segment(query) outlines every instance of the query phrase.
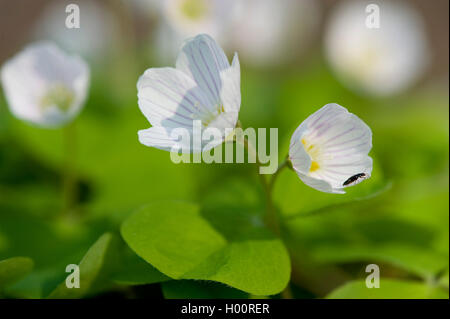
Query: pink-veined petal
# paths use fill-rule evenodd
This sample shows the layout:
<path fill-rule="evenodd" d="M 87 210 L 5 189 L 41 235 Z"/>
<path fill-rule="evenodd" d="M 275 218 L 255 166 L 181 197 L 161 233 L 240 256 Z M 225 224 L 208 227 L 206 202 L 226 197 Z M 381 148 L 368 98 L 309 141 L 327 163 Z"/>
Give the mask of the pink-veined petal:
<path fill-rule="evenodd" d="M 212 107 L 220 102 L 220 94 L 223 84 L 220 76 L 221 72 L 229 68 L 230 65 L 225 54 L 218 44 L 208 35 L 202 34 L 193 38 L 186 40 L 182 47 L 176 63 L 176 68 L 182 71 L 189 76 L 194 79 L 203 90 L 209 101 L 208 106 Z"/>
<path fill-rule="evenodd" d="M 192 122 L 195 115 L 205 109 L 207 100 L 201 88 L 199 88 L 195 81 L 184 73 L 174 68 L 150 68 L 139 79 L 137 86 L 138 90 L 138 103 L 142 112 L 153 126 L 181 127 L 192 127 Z"/>

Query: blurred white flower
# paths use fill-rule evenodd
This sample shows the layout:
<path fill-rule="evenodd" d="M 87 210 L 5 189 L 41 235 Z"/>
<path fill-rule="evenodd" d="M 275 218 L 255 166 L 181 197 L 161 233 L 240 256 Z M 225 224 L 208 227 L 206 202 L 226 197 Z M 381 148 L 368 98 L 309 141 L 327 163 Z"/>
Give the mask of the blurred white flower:
<path fill-rule="evenodd" d="M 223 51 L 209 35 L 199 35 L 186 41 L 182 48 L 176 62 L 176 68 L 153 68 L 146 70 L 137 83 L 138 93 L 138 102 L 140 109 L 152 125 L 149 129 L 139 131 L 139 140 L 142 144 L 169 151 L 176 149 L 188 150 L 192 152 L 199 152 L 207 150 L 223 142 L 225 135 L 225 129 L 235 127 L 237 122 L 241 99 L 240 90 L 240 67 L 238 58 L 236 53 L 231 65 Z M 215 128 L 221 131 L 222 137 L 209 143 L 207 148 L 203 145 L 198 145 L 201 149 L 188 145 L 179 145 L 178 136 L 173 136 L 173 130 L 179 128 L 186 129 L 192 136 L 194 120 L 201 120 L 201 130 L 208 128 Z"/>
<path fill-rule="evenodd" d="M 208 32 L 212 37 L 216 38 L 220 35 L 223 18 L 226 16 L 227 1 L 219 0 L 172 0 L 170 1 L 165 1 L 163 8 L 167 22 L 180 34 L 190 35 L 204 32 Z"/>
<path fill-rule="evenodd" d="M 5 63 L 1 70 L 1 78 L 4 91 L 11 112 L 18 118 L 43 127 L 57 127 L 69 121 L 79 113 L 85 101 L 89 84 L 89 67 L 80 57 L 67 55 L 54 44 L 45 42 L 39 42 L 29 46 Z"/>
<path fill-rule="evenodd" d="M 337 104 L 327 104 L 307 118 L 295 131 L 290 141 L 289 158 L 296 173 L 305 184 L 320 191 L 331 193 L 345 193 L 342 189 L 356 184 L 365 179 L 370 177 L 372 170 L 372 158 L 368 154 L 372 146 L 372 131 L 363 121 L 343 107 Z"/>
<path fill-rule="evenodd" d="M 232 11 L 232 17 L 230 36 L 230 45 L 240 52 L 241 59 L 245 59 L 249 63 L 262 66 L 280 64 L 289 60 L 296 56 L 308 43 L 312 39 L 319 21 L 319 5 L 317 0 L 232 0 L 228 10 Z"/>
<path fill-rule="evenodd" d="M 73 52 L 79 54 L 88 59 L 104 59 L 105 55 L 110 51 L 115 40 L 115 36 L 118 32 L 116 22 L 111 12 L 104 6 L 100 5 L 94 1 L 83 1 L 78 4 L 80 11 L 80 28 L 67 28 L 65 23 L 68 15 L 66 12 L 66 6 L 74 1 L 53 1 L 45 7 L 35 26 L 34 38 L 39 39 L 47 39 L 55 42 L 62 48 L 68 52 Z"/>
<path fill-rule="evenodd" d="M 228 26 L 231 13 L 230 7 L 232 7 L 235 0 L 171 0 L 162 2 L 159 7 L 162 17 L 156 31 L 156 42 L 155 46 L 159 60 L 164 63 L 175 58 L 180 47 L 186 38 L 195 36 L 195 35 L 204 33 L 208 34 L 221 43 L 226 45 Z"/>
<path fill-rule="evenodd" d="M 325 51 L 330 64 L 344 84 L 351 88 L 376 95 L 389 95 L 400 91 L 411 85 L 423 72 L 427 64 L 428 56 L 428 49 L 422 21 L 420 17 L 407 2 L 389 1 L 346 1 L 336 7 L 327 28 L 325 39 Z M 366 26 L 366 19 L 371 14 L 366 12 L 366 7 L 370 2 L 379 5 L 380 28 L 370 28 Z"/>

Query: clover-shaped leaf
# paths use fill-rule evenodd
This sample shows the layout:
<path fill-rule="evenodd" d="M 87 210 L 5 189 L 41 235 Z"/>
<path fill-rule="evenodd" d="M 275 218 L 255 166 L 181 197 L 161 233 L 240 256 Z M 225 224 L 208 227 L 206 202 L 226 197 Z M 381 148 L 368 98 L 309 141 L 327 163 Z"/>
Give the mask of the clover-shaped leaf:
<path fill-rule="evenodd" d="M 145 207 L 139 210 L 127 219 L 122 225 L 121 232 L 123 237 L 132 250 L 163 273 L 174 279 L 186 279 L 209 280 L 220 282 L 255 295 L 272 295 L 281 292 L 289 281 L 290 273 L 290 259 L 282 242 L 263 227 L 258 227 L 249 232 L 249 237 L 230 240 L 220 233 L 200 214 L 200 210 L 197 205 L 185 202 L 160 202 Z"/>
<path fill-rule="evenodd" d="M 156 283 L 166 281 L 171 279 L 166 276 L 153 267 L 153 266 L 146 262 L 127 247 L 125 245 L 125 249 L 121 255 L 120 264 L 117 270 L 111 275 L 113 282 L 114 282 L 120 285 L 140 285 Z"/>

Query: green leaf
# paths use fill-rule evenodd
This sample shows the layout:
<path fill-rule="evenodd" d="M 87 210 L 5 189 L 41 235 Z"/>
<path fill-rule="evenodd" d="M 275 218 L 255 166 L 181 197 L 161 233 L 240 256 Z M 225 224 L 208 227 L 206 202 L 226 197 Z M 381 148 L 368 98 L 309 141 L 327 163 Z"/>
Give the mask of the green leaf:
<path fill-rule="evenodd" d="M 412 281 L 408 281 L 380 278 L 380 288 L 367 288 L 364 280 L 352 281 L 345 284 L 330 293 L 326 298 L 331 299 L 448 299 L 449 297 L 448 293 L 439 288 L 433 287 L 420 282 Z"/>
<path fill-rule="evenodd" d="M 159 269 L 164 269 L 163 273 L 173 278 L 180 279 L 184 274 L 193 269 L 207 257 L 226 246 L 226 240 L 209 225 L 198 213 L 198 206 L 186 203 L 179 202 L 150 205 L 140 210 L 124 222 L 121 229 L 122 236 L 131 248 L 144 259 L 148 261 L 153 259 L 152 264 Z"/>
<path fill-rule="evenodd" d="M 1 211 L 0 218 L 0 232 L 7 242 L 4 248 L 0 247 L 0 260 L 14 255 L 30 257 L 35 262 L 33 272 L 18 282 L 6 288 L 5 295 L 17 298 L 43 298 L 49 295 L 61 281 L 67 277 L 65 269 L 68 264 L 77 264 L 92 245 L 108 227 L 102 220 L 93 220 L 76 222 L 63 219 L 44 219 L 13 208 Z"/>
<path fill-rule="evenodd" d="M 445 270 L 447 271 L 439 278 L 439 284 L 444 287 L 448 289 L 449 287 L 449 270 Z"/>
<path fill-rule="evenodd" d="M 175 280 L 163 283 L 162 284 L 162 288 L 163 294 L 166 299 L 218 299 L 222 298 L 227 299 L 242 299 L 250 297 L 246 293 L 219 283 L 202 281 L 184 280 Z"/>
<path fill-rule="evenodd" d="M 18 281 L 30 273 L 33 268 L 34 264 L 33 260 L 27 257 L 14 257 L 0 261 L 0 290 L 5 287 L 10 285 Z"/>
<path fill-rule="evenodd" d="M 125 251 L 122 256 L 122 258 L 119 269 L 112 275 L 112 279 L 115 283 L 123 285 L 139 285 L 150 284 L 167 281 L 171 279 L 160 272 L 151 265 L 138 256 L 132 251 L 127 247 L 125 247 Z"/>
<path fill-rule="evenodd" d="M 396 212 L 396 215 L 409 221 L 428 227 L 433 228 L 435 232 L 441 232 L 446 237 L 446 241 L 448 245 L 449 217 L 449 203 L 448 172 L 443 172 L 437 175 L 432 175 L 426 178 L 416 179 L 409 179 L 401 184 L 399 183 L 399 190 L 396 194 L 395 202 L 391 205 L 391 209 Z"/>
<path fill-rule="evenodd" d="M 289 281 L 290 273 L 290 262 L 286 249 L 280 240 L 272 236 L 266 229 L 261 227 L 257 233 L 252 233 L 249 237 L 234 241 L 227 239 L 220 233 L 204 218 L 199 214 L 199 206 L 184 202 L 161 202 L 140 209 L 123 223 L 121 231 L 123 237 L 132 250 L 163 273 L 174 279 L 190 279 L 211 280 L 221 282 L 233 287 L 257 295 L 271 295 L 281 292 Z"/>
<path fill-rule="evenodd" d="M 8 243 L 7 239 L 0 231 L 0 251 L 6 250 Z"/>
<path fill-rule="evenodd" d="M 93 244 L 79 263 L 80 275 L 80 288 L 66 288 L 65 280 L 47 297 L 57 299 L 76 298 L 80 298 L 91 292 L 91 290 L 97 290 L 104 284 L 104 280 L 110 272 L 108 267 L 112 267 L 115 263 L 114 257 L 114 253 L 117 249 L 115 244 L 113 235 L 109 233 L 105 233 Z"/>
<path fill-rule="evenodd" d="M 428 249 L 392 243 L 381 245 L 366 245 L 362 246 L 348 245 L 333 245 L 329 244 L 313 252 L 313 256 L 318 260 L 322 262 L 336 263 L 349 262 L 360 262 L 364 261 L 371 262 L 385 262 L 410 272 L 425 279 L 431 279 L 448 266 L 448 258 L 432 251 Z"/>

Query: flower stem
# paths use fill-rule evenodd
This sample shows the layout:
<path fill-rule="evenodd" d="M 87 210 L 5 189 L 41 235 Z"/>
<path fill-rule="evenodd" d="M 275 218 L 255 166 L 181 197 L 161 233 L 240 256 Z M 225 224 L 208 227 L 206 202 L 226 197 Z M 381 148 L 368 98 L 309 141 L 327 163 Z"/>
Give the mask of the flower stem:
<path fill-rule="evenodd" d="M 291 166 L 288 158 L 287 156 L 281 164 L 280 164 L 275 172 L 271 177 L 269 184 L 269 187 L 271 191 L 272 191 L 275 182 L 279 174 L 283 169 L 283 168 Z"/>
<path fill-rule="evenodd" d="M 272 195 L 274 186 L 276 180 L 283 168 L 288 167 L 288 159 L 286 158 L 278 167 L 276 171 L 270 178 L 268 182 L 264 176 L 260 174 L 259 175 L 263 182 L 262 184 L 266 194 L 266 208 L 267 212 L 266 215 L 266 219 L 267 223 L 276 234 L 280 237 L 280 227 L 278 217 L 276 211 L 274 207 Z"/>
<path fill-rule="evenodd" d="M 257 152 L 254 147 L 245 136 L 242 140 L 238 140 L 238 142 L 242 143 L 248 152 L 255 154 L 258 172 L 257 172 L 266 196 L 266 212 L 265 221 L 268 227 L 279 237 L 280 235 L 280 227 L 277 214 L 273 204 L 272 193 L 273 188 L 276 180 L 278 176 L 282 169 L 289 166 L 289 161 L 287 157 L 285 159 L 278 167 L 275 173 L 271 177 L 268 182 L 264 175 L 259 173 L 259 168 L 261 167 L 261 163 L 258 157 Z"/>
<path fill-rule="evenodd" d="M 70 216 L 73 211 L 78 196 L 77 191 L 76 182 L 77 184 L 76 169 L 76 131 L 74 123 L 71 123 L 63 128 L 64 157 L 63 176 L 63 216 Z"/>
<path fill-rule="evenodd" d="M 266 211 L 265 220 L 266 224 L 277 236 L 277 237 L 281 238 L 280 224 L 277 213 L 274 206 L 273 201 L 272 194 L 276 179 L 281 171 L 286 167 L 292 167 L 287 155 L 284 160 L 278 167 L 274 174 L 270 178 L 268 182 L 264 175 L 259 173 L 259 168 L 261 167 L 261 163 L 258 157 L 257 152 L 251 143 L 250 144 L 245 136 L 243 140 L 236 140 L 237 142 L 242 143 L 248 152 L 253 152 L 255 155 L 257 166 L 258 171 L 257 172 L 266 196 Z M 288 283 L 285 289 L 280 294 L 283 299 L 292 299 L 293 295 L 290 287 L 290 283 Z"/>

